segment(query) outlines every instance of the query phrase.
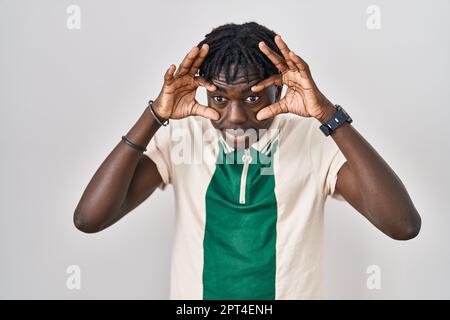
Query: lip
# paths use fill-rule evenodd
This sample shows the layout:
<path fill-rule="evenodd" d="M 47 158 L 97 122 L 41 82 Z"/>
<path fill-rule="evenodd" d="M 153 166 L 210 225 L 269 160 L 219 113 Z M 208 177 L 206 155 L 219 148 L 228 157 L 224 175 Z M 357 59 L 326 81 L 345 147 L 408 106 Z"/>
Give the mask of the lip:
<path fill-rule="evenodd" d="M 231 142 L 235 143 L 244 142 L 246 138 L 250 136 L 245 130 L 239 130 L 235 131 L 231 129 L 222 129 L 222 131 L 225 137 L 225 139 Z"/>

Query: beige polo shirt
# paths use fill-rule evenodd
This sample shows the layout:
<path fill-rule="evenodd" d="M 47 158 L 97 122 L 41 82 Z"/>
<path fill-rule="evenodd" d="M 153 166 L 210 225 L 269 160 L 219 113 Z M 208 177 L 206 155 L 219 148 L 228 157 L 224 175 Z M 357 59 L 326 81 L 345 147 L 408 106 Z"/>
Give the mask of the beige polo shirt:
<path fill-rule="evenodd" d="M 159 187 L 163 190 L 170 183 L 174 189 L 176 210 L 174 239 L 172 252 L 170 298 L 175 299 L 318 299 L 322 297 L 322 279 L 324 232 L 324 205 L 328 196 L 344 201 L 343 197 L 334 192 L 339 169 L 347 161 L 331 137 L 325 137 L 319 129 L 320 124 L 317 120 L 289 114 L 282 114 L 275 117 L 268 131 L 247 150 L 233 150 L 208 120 L 201 117 L 190 117 L 179 120 L 171 120 L 169 126 L 160 128 L 150 142 L 145 154 L 155 162 L 163 181 Z M 228 164 L 218 160 L 234 153 L 243 161 Z"/>

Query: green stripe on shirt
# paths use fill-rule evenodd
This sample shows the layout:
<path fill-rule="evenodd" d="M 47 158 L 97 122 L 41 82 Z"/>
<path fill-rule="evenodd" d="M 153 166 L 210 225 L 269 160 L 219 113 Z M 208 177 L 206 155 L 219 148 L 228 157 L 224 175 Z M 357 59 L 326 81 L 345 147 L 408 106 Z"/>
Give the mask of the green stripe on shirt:
<path fill-rule="evenodd" d="M 275 178 L 273 174 L 261 174 L 261 168 L 270 168 L 273 160 L 253 148 L 249 148 L 252 161 L 248 167 L 245 186 L 245 204 L 239 202 L 243 168 L 245 164 L 226 161 L 227 157 L 242 158 L 244 152 L 241 148 L 226 155 L 221 146 L 214 174 L 209 184 L 205 198 L 206 204 L 206 220 L 204 244 L 203 299 L 275 299 L 276 243 L 277 205 L 274 189 L 275 185 Z"/>

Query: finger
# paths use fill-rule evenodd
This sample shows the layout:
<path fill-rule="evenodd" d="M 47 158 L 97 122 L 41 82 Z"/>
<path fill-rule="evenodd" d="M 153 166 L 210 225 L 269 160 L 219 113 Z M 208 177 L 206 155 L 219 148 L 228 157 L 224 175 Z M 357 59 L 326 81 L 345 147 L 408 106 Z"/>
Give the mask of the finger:
<path fill-rule="evenodd" d="M 254 92 L 258 92 L 264 90 L 264 89 L 269 87 L 272 85 L 282 85 L 282 76 L 280 75 L 273 75 L 259 82 L 255 85 L 251 87 L 251 91 Z"/>
<path fill-rule="evenodd" d="M 309 67 L 305 61 L 299 56 L 294 53 L 292 51 L 289 53 L 292 60 L 296 65 L 296 66 L 300 73 L 301 77 L 306 79 L 311 78 Z"/>
<path fill-rule="evenodd" d="M 196 103 L 193 107 L 191 113 L 191 115 L 197 116 L 201 116 L 208 119 L 213 120 L 219 120 L 220 116 L 218 112 L 212 108 L 202 105 L 197 102 Z"/>
<path fill-rule="evenodd" d="M 279 71 L 283 72 L 288 70 L 288 68 L 284 61 L 282 57 L 281 57 L 264 43 L 265 42 L 259 42 L 259 48 L 271 61 L 277 68 Z"/>
<path fill-rule="evenodd" d="M 198 55 L 195 60 L 189 72 L 190 75 L 195 76 L 195 75 L 203 62 L 208 52 L 209 48 L 208 44 L 204 43 L 206 44 L 203 44 L 200 50 Z"/>
<path fill-rule="evenodd" d="M 181 63 L 179 67 L 177 72 L 176 72 L 175 76 L 180 76 L 184 75 L 188 73 L 199 51 L 198 47 L 196 46 L 194 47 L 193 47 L 185 57 Z"/>
<path fill-rule="evenodd" d="M 283 113 L 281 106 L 280 101 L 277 102 L 271 105 L 267 106 L 263 108 L 257 113 L 256 117 L 259 121 L 267 119 L 275 116 L 281 113 Z"/>
<path fill-rule="evenodd" d="M 290 50 L 286 44 L 283 40 L 280 35 L 276 35 L 275 38 L 275 42 L 280 50 L 290 70 L 296 71 L 297 69 L 296 65 L 295 64 L 291 59 L 290 54 L 289 56 Z"/>
<path fill-rule="evenodd" d="M 167 70 L 164 76 L 164 80 L 167 81 L 165 82 L 173 80 L 173 76 L 176 69 L 176 66 L 173 64 L 171 64 Z"/>
<path fill-rule="evenodd" d="M 205 78 L 200 76 L 196 76 L 195 78 L 194 76 L 194 83 L 198 86 L 205 87 L 208 91 L 212 91 L 211 92 L 216 90 L 216 86 L 210 82 L 208 82 Z"/>

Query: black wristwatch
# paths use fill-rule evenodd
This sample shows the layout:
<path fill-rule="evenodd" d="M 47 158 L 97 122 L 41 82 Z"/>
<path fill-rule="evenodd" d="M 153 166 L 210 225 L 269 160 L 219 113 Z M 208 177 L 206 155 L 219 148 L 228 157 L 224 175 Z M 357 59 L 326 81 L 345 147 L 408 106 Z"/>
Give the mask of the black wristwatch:
<path fill-rule="evenodd" d="M 319 127 L 322 132 L 323 132 L 325 136 L 329 136 L 332 133 L 339 127 L 345 123 L 352 123 L 352 119 L 349 115 L 341 106 L 336 104 L 335 106 L 336 110 L 336 111 L 333 116 L 324 123 Z"/>

